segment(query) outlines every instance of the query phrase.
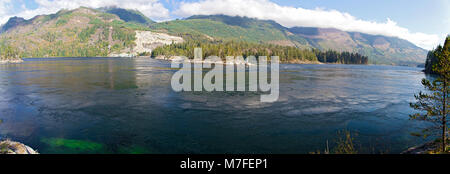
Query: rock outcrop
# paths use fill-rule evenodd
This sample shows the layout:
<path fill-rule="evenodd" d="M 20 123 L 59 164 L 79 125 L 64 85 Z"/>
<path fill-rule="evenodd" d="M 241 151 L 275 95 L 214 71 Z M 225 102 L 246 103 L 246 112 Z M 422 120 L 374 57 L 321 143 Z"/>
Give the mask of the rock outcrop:
<path fill-rule="evenodd" d="M 28 146 L 25 145 L 21 143 L 8 140 L 6 140 L 0 142 L 0 154 L 38 154 L 38 152 L 37 152 Z"/>
<path fill-rule="evenodd" d="M 24 61 L 21 59 L 0 59 L 0 64 L 16 63 L 21 63 Z"/>
<path fill-rule="evenodd" d="M 439 148 L 439 143 L 432 141 L 434 142 L 429 142 L 419 146 L 412 147 L 405 151 L 400 154 L 428 154 L 430 152 L 434 151 Z"/>
<path fill-rule="evenodd" d="M 174 43 L 181 43 L 184 41 L 183 38 L 162 33 L 157 33 L 149 31 L 136 31 L 136 39 L 135 41 L 136 45 L 133 49 L 134 54 L 147 53 L 151 53 L 153 49 L 154 49 L 160 46 L 167 45 Z"/>

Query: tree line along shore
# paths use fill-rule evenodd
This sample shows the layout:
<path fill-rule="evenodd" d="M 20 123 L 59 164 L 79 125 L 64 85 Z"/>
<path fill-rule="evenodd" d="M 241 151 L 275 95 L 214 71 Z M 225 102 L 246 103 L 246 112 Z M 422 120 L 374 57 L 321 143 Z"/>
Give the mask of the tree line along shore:
<path fill-rule="evenodd" d="M 145 55 L 155 57 L 162 56 L 166 57 L 181 56 L 185 56 L 190 59 L 194 59 L 194 48 L 202 48 L 202 57 L 205 58 L 209 56 L 218 56 L 224 60 L 228 56 L 242 56 L 246 58 L 249 56 L 266 56 L 269 58 L 272 56 L 278 56 L 281 62 L 288 63 L 300 63 L 304 62 L 311 63 L 326 63 L 349 64 L 368 64 L 368 57 L 355 53 L 332 51 L 334 50 L 323 51 L 316 49 L 301 49 L 296 47 L 267 44 L 257 44 L 245 42 L 230 41 L 226 42 L 220 41 L 215 41 L 203 42 L 191 40 L 181 43 L 176 43 L 159 47 L 153 50 L 151 54 L 142 54 Z"/>
<path fill-rule="evenodd" d="M 283 46 L 268 44 L 257 44 L 245 42 L 234 42 L 236 41 L 224 42 L 219 41 L 211 42 L 200 42 L 194 40 L 181 43 L 175 43 L 158 47 L 150 53 L 147 52 L 139 54 L 139 56 L 150 56 L 154 57 L 163 56 L 167 57 L 178 56 L 185 56 L 193 60 L 194 48 L 202 48 L 204 58 L 210 56 L 218 56 L 223 59 L 227 56 L 242 56 L 245 58 L 249 56 L 265 56 L 269 57 L 274 56 L 278 56 L 283 63 L 319 63 L 342 64 L 368 64 L 368 57 L 358 53 L 344 52 L 340 52 L 332 50 L 323 51 L 316 49 L 302 49 L 290 46 Z M 21 55 L 25 55 L 13 47 L 4 45 L 0 47 L 0 60 L 3 61 L 15 62 L 20 61 Z M 60 54 L 55 54 L 55 57 L 85 57 L 78 54 L 71 54 L 71 51 L 66 51 L 62 50 Z M 109 54 L 104 54 L 104 52 L 98 52 L 102 54 L 93 54 L 96 52 L 91 52 L 85 55 L 89 57 L 105 57 Z"/>

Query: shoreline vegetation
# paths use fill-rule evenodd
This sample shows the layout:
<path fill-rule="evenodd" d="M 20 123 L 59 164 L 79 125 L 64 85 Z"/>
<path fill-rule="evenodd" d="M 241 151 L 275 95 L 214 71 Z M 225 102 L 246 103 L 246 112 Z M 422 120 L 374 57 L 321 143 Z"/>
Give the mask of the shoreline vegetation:
<path fill-rule="evenodd" d="M 24 61 L 19 57 L 19 51 L 11 46 L 9 45 L 0 44 L 0 64 L 16 63 L 20 63 Z"/>
<path fill-rule="evenodd" d="M 449 85 L 450 81 L 450 35 L 448 35 L 443 46 L 440 45 L 429 52 L 426 60 L 424 73 L 435 75 L 435 79 L 431 80 L 424 78 L 421 83 L 426 90 L 425 92 L 420 92 L 414 96 L 417 102 L 413 103 L 410 103 L 410 107 L 420 112 L 410 115 L 410 119 L 424 121 L 432 123 L 433 126 L 428 127 L 417 133 L 413 133 L 412 135 L 420 137 L 427 137 L 431 136 L 437 139 L 426 144 L 408 149 L 405 153 L 450 153 L 450 147 L 447 145 L 450 143 L 450 139 L 448 135 L 449 129 L 450 97 L 450 89 Z"/>
<path fill-rule="evenodd" d="M 254 56 L 257 58 L 260 56 L 267 56 L 268 59 L 272 56 L 278 56 L 280 60 L 280 63 L 305 64 L 319 64 L 323 63 L 338 64 L 368 64 L 368 57 L 355 53 L 332 51 L 334 50 L 323 51 L 316 49 L 302 49 L 290 46 L 283 46 L 268 44 L 257 44 L 246 42 L 239 42 L 231 41 L 227 42 L 219 41 L 206 41 L 202 42 L 193 40 L 189 40 L 182 43 L 175 43 L 168 45 L 161 46 L 156 48 L 150 53 L 146 55 L 159 59 L 170 60 L 176 60 L 180 59 L 180 54 L 190 59 L 194 59 L 194 49 L 199 48 L 203 49 L 202 56 L 204 58 L 211 56 L 218 56 L 224 61 L 227 56 L 241 56 L 245 59 L 250 56 Z"/>
<path fill-rule="evenodd" d="M 226 60 L 222 61 L 218 61 L 214 62 L 215 61 L 200 60 L 188 59 L 187 61 L 190 63 L 196 63 L 200 64 L 207 63 L 215 64 L 232 65 L 239 65 L 243 64 L 248 65 L 254 65 L 249 63 L 248 64 L 247 60 L 241 61 L 237 61 L 227 62 Z M 174 62 L 181 62 L 186 61 L 180 56 L 172 56 L 170 57 L 162 56 L 161 55 L 156 57 L 150 57 L 157 60 L 162 60 Z M 298 60 L 295 60 L 291 61 L 285 62 L 281 62 L 279 63 L 292 64 L 325 64 L 318 61 Z"/>

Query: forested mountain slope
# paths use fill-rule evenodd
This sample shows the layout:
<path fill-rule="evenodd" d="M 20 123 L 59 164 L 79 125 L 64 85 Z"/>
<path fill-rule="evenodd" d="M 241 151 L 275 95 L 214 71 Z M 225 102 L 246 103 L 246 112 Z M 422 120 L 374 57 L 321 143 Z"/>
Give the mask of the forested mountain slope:
<path fill-rule="evenodd" d="M 131 53 L 136 45 L 136 31 L 150 31 L 169 34 L 182 37 L 186 40 L 209 43 L 214 42 L 247 42 L 251 44 L 265 44 L 292 47 L 300 49 L 315 49 L 323 51 L 331 50 L 341 52 L 357 53 L 369 57 L 369 63 L 383 64 L 412 65 L 422 64 L 426 57 L 426 51 L 405 40 L 397 38 L 353 32 L 347 32 L 335 29 L 330 29 L 302 27 L 287 28 L 273 21 L 267 20 L 260 20 L 251 18 L 220 15 L 200 16 L 194 16 L 184 19 L 157 23 L 146 17 L 141 12 L 134 10 L 128 10 L 115 7 L 108 7 L 96 9 L 81 7 L 74 10 L 62 10 L 55 14 L 37 16 L 28 20 L 16 17 L 12 18 L 0 28 L 0 47 L 12 53 L 18 53 L 22 57 L 85 57 L 104 56 Z"/>
<path fill-rule="evenodd" d="M 99 10 L 82 7 L 74 10 L 62 10 L 55 14 L 37 16 L 29 20 L 22 21 L 17 25 L 9 26 L 0 36 L 0 45 L 11 47 L 20 52 L 20 57 L 83 57 L 106 56 L 112 53 L 117 53 L 130 52 L 135 43 L 135 30 L 147 30 L 148 28 L 142 25 L 136 23 L 126 22 L 116 15 L 103 12 Z M 7 24 L 11 23 L 11 20 L 17 20 L 12 17 Z"/>
<path fill-rule="evenodd" d="M 409 65 L 416 65 L 425 62 L 426 51 L 405 40 L 393 37 L 389 37 L 378 35 L 372 35 L 355 32 L 347 32 L 335 29 L 327 29 L 307 27 L 302 27 L 286 28 L 273 21 L 267 20 L 261 20 L 243 17 L 236 17 L 221 15 L 211 15 L 209 16 L 194 16 L 184 19 L 152 24 L 151 27 L 154 30 L 171 33 L 169 34 L 196 36 L 196 38 L 215 40 L 226 40 L 243 41 L 255 43 L 266 43 L 287 46 L 294 46 L 300 48 L 316 48 L 322 50 L 329 50 L 353 52 L 368 56 L 371 63 L 384 64 Z"/>

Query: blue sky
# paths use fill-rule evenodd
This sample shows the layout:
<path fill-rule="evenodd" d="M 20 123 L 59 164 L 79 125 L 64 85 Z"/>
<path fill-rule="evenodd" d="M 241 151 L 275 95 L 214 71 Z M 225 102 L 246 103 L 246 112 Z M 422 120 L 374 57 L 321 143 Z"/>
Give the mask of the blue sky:
<path fill-rule="evenodd" d="M 334 9 L 342 12 L 346 12 L 361 19 L 380 22 L 384 22 L 388 18 L 396 22 L 401 26 L 405 27 L 414 32 L 421 32 L 443 36 L 449 34 L 450 28 L 450 0 L 271 0 L 280 5 L 306 8 L 311 9 L 319 8 L 328 9 Z M 176 8 L 170 0 L 166 0 L 162 3 L 171 10 L 175 10 Z M 186 2 L 196 2 L 199 0 L 186 0 Z"/>
<path fill-rule="evenodd" d="M 185 17 L 197 14 L 215 14 L 215 13 L 253 17 L 274 20 L 287 27 L 298 26 L 330 27 L 348 31 L 357 31 L 372 34 L 379 34 L 398 37 L 409 40 L 419 46 L 429 49 L 440 43 L 450 30 L 450 0 L 328 0 L 180 0 L 81 0 L 0 0 L 0 23 L 4 23 L 9 17 L 18 16 L 30 18 L 36 15 L 53 13 L 62 8 L 71 9 L 81 6 L 97 7 L 114 5 L 126 8 L 138 9 L 151 18 L 158 21 L 162 21 Z"/>
<path fill-rule="evenodd" d="M 328 9 L 335 9 L 342 12 L 347 12 L 357 17 L 367 20 L 373 20 L 378 22 L 382 22 L 389 18 L 398 23 L 398 25 L 405 27 L 414 32 L 423 32 L 433 34 L 433 33 L 446 35 L 450 30 L 450 25 L 448 20 L 450 19 L 450 5 L 449 0 L 296 0 L 274 0 L 280 4 L 313 9 L 314 8 L 320 7 Z"/>

